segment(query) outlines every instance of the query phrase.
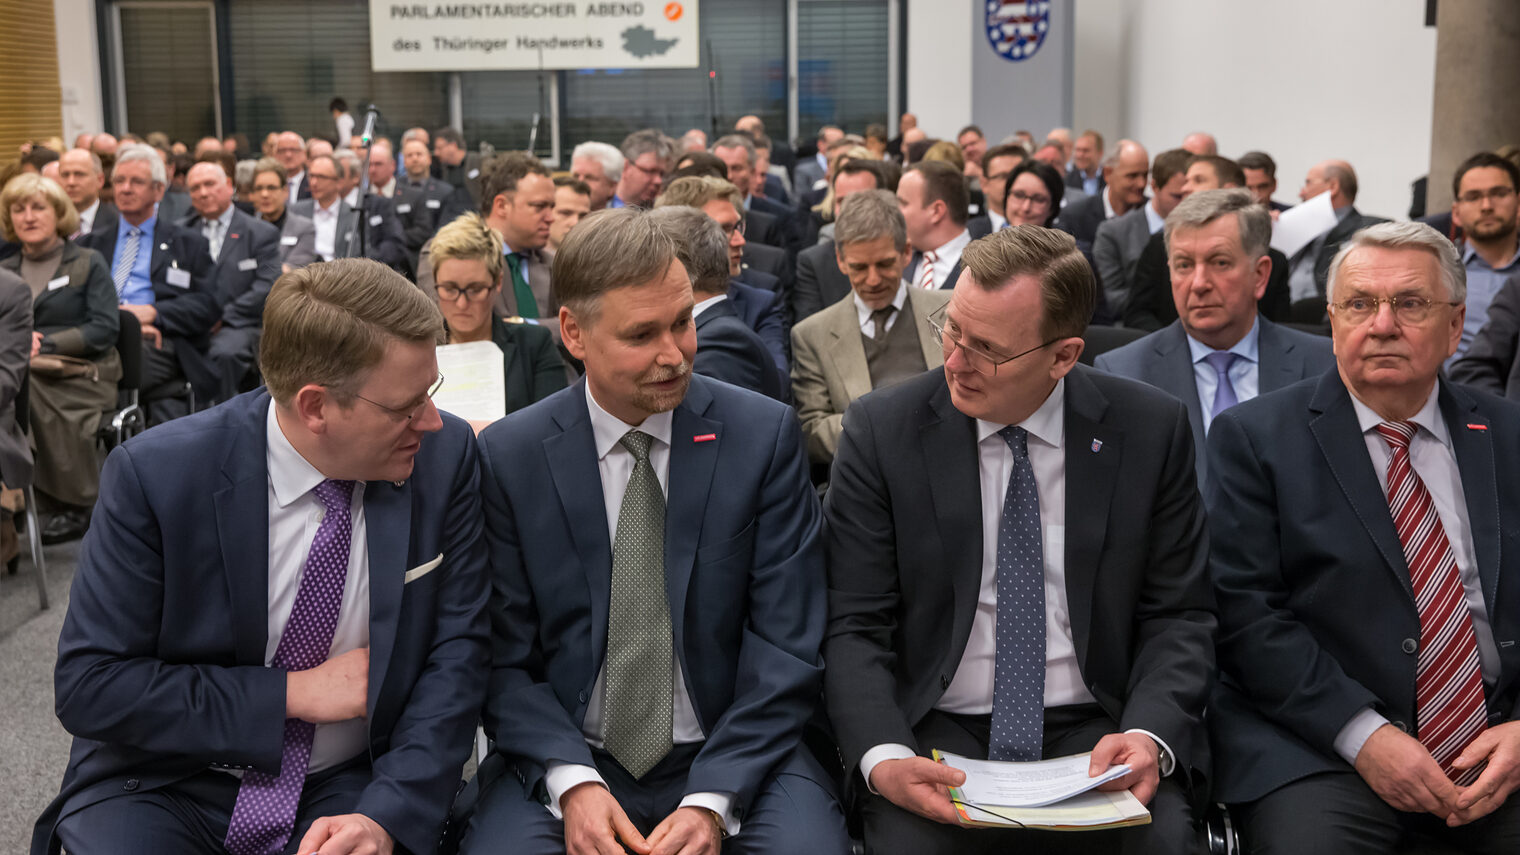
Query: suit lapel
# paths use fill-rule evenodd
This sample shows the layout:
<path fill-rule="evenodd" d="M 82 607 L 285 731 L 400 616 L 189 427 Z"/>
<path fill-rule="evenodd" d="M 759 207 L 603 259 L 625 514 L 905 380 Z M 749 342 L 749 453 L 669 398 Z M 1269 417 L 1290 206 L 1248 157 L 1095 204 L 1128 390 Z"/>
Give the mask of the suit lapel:
<path fill-rule="evenodd" d="M 1264 394 L 1290 385 L 1303 377 L 1303 355 L 1297 352 L 1295 344 L 1282 335 L 1277 325 L 1258 315 L 1258 354 L 1260 362 L 1258 372 L 1258 394 Z"/>
<path fill-rule="evenodd" d="M 1199 484 L 1203 484 L 1206 473 L 1206 461 L 1201 401 L 1199 397 L 1191 350 L 1180 322 L 1175 321 L 1156 336 L 1154 345 L 1160 375 L 1156 385 L 1183 402 L 1188 414 L 1189 424 L 1195 446 L 1195 469 Z"/>
<path fill-rule="evenodd" d="M 930 412 L 919 430 L 924 458 L 923 463 L 930 487 L 931 514 L 939 539 L 936 549 L 949 569 L 953 593 L 950 635 L 952 646 L 945 661 L 957 663 L 963 654 L 977 606 L 981 584 L 982 552 L 982 517 L 976 421 L 955 409 L 947 386 L 940 382 L 930 399 Z"/>
<path fill-rule="evenodd" d="M 927 368 L 940 367 L 943 363 L 943 349 L 937 341 L 933 330 L 928 321 L 928 314 L 923 311 L 924 307 L 915 304 L 913 289 L 909 285 L 903 312 L 910 313 L 915 324 L 922 353 Z"/>
<path fill-rule="evenodd" d="M 1493 450 L 1487 418 L 1477 412 L 1476 402 L 1459 387 L 1442 382 L 1439 402 L 1442 418 L 1446 421 L 1463 488 L 1483 594 L 1490 613 L 1496 605 L 1498 574 L 1501 557 L 1501 527 Z"/>
<path fill-rule="evenodd" d="M 160 221 L 155 225 L 150 264 L 150 280 L 157 280 L 162 269 L 170 261 L 171 249 L 170 242 L 172 237 L 171 230 L 164 221 Z"/>
<path fill-rule="evenodd" d="M 713 399 L 702 379 L 694 377 L 684 400 L 673 412 L 667 491 L 667 507 L 665 519 L 665 561 L 667 594 L 669 598 L 674 648 L 677 652 L 685 650 L 684 627 L 685 605 L 714 471 L 724 438 L 722 422 L 706 418 L 704 414 Z M 713 435 L 715 440 L 695 442 L 693 437 Z M 693 609 L 701 609 L 703 604 L 695 603 Z"/>
<path fill-rule="evenodd" d="M 239 450 L 228 454 L 222 469 L 224 485 L 212 495 L 218 535 L 231 604 L 236 660 L 241 665 L 263 666 L 268 637 L 268 485 L 266 421 L 270 398 L 261 395 L 248 409 L 239 428 L 238 441 L 228 446 Z"/>
<path fill-rule="evenodd" d="M 832 363 L 835 376 L 839 377 L 850 402 L 872 391 L 872 387 L 867 360 L 860 331 L 855 322 L 858 317 L 854 299 L 838 302 L 827 310 L 830 314 L 829 334 L 831 338 L 826 356 Z"/>
<path fill-rule="evenodd" d="M 1366 447 L 1364 437 L 1349 395 L 1338 373 L 1329 371 L 1321 380 L 1310 405 L 1311 416 L 1310 429 L 1319 445 L 1326 464 L 1354 511 L 1385 560 L 1386 567 L 1413 602 L 1413 592 L 1406 559 L 1390 514 L 1386 496 L 1382 491 Z"/>
<path fill-rule="evenodd" d="M 573 539 L 575 551 L 587 580 L 592 628 L 591 648 L 599 658 L 605 650 L 608 618 L 612 553 L 595 441 L 585 399 L 584 379 L 574 387 L 577 393 L 564 397 L 552 417 L 562 431 L 543 439 L 543 448 L 566 519 L 575 521 Z"/>
<path fill-rule="evenodd" d="M 411 483 L 409 479 L 398 486 L 391 482 L 369 482 L 365 487 L 364 508 L 369 559 L 370 613 L 370 677 L 367 709 L 373 712 L 388 668 L 394 644 L 408 560 L 412 557 L 409 550 L 411 519 Z"/>
<path fill-rule="evenodd" d="M 1078 661 L 1086 663 L 1097 570 L 1105 539 L 1110 504 L 1123 451 L 1123 431 L 1116 425 L 1104 423 L 1108 402 L 1086 375 L 1087 369 L 1079 365 L 1067 375 L 1064 408 L 1064 433 L 1066 472 L 1065 576 L 1072 635 Z"/>

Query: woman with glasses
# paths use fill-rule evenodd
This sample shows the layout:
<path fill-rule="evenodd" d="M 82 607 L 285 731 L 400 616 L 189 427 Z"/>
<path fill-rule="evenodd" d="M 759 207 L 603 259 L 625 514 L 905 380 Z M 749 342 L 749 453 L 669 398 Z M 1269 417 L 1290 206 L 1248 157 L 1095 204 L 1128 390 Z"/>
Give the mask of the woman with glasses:
<path fill-rule="evenodd" d="M 1025 160 L 1010 173 L 1006 183 L 1004 216 L 1007 221 L 1006 227 L 1029 224 L 1051 228 L 1060 211 L 1064 190 L 1063 178 L 1048 164 L 1035 160 Z"/>
<path fill-rule="evenodd" d="M 478 214 L 468 212 L 441 228 L 433 238 L 430 253 L 434 274 L 436 297 L 446 322 L 449 344 L 491 340 L 504 354 L 505 411 L 509 413 L 529 405 L 566 386 L 566 372 L 548 329 L 530 322 L 509 323 L 494 315 L 491 308 L 501 287 L 505 263 L 502 239 Z"/>

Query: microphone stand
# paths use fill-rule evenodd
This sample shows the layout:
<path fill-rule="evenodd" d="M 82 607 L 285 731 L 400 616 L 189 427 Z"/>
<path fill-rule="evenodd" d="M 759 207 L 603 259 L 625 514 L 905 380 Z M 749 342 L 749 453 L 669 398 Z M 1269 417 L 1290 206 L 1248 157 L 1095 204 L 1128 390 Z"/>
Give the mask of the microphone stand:
<path fill-rule="evenodd" d="M 379 113 L 375 105 L 372 103 L 366 106 L 366 117 L 361 137 L 365 153 L 365 160 L 361 163 L 358 205 L 358 224 L 349 241 L 349 257 L 366 257 L 367 247 L 368 216 L 365 208 L 365 204 L 369 189 L 368 166 L 368 157 Z M 359 243 L 355 254 L 353 243 L 356 238 Z"/>

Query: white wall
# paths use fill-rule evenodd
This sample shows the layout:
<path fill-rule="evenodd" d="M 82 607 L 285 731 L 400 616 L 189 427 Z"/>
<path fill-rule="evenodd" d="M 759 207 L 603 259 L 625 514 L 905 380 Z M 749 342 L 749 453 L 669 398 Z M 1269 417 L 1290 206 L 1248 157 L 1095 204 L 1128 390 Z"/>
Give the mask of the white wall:
<path fill-rule="evenodd" d="M 104 127 L 98 43 L 96 28 L 94 0 L 54 0 L 54 11 L 57 36 L 60 83 L 62 94 L 63 137 L 68 145 L 72 145 L 75 136 L 83 131 L 96 132 Z"/>
<path fill-rule="evenodd" d="M 971 39 L 973 15 L 981 4 L 975 0 L 908 0 L 904 31 L 907 44 L 907 109 L 917 116 L 919 124 L 930 136 L 949 136 L 969 122 L 971 117 L 972 67 Z M 897 117 L 892 116 L 889 130 L 895 137 Z"/>
<path fill-rule="evenodd" d="M 1073 126 L 1079 134 L 1084 129 L 1097 129 L 1110 145 L 1119 138 L 1119 128 L 1124 126 L 1123 105 L 1124 87 L 1115 84 L 1123 78 L 1128 46 L 1124 36 L 1128 18 L 1125 0 L 1076 0 L 1072 106 Z M 1032 129 L 1038 134 L 1046 129 Z"/>
<path fill-rule="evenodd" d="M 1280 0 L 1271 4 L 1218 2 L 1214 0 L 1129 0 L 1126 38 L 1129 74 L 1114 83 L 1123 89 L 1125 127 L 1121 130 L 1155 151 L 1177 145 L 1192 130 L 1209 130 L 1218 138 L 1222 155 L 1237 156 L 1252 148 L 1267 151 L 1278 163 L 1278 199 L 1295 202 L 1305 172 L 1320 159 L 1346 159 L 1356 170 L 1360 187 L 1357 208 L 1367 213 L 1399 218 L 1407 217 L 1411 181 L 1428 171 L 1433 103 L 1436 30 L 1424 27 L 1424 0 Z M 1081 104 L 1085 93 L 1079 88 L 1075 99 Z"/>

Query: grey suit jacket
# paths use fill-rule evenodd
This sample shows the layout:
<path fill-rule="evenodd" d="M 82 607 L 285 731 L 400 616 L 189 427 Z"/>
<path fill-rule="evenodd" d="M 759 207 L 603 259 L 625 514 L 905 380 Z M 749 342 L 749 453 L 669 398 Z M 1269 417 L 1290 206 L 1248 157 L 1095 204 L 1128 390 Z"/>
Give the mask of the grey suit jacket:
<path fill-rule="evenodd" d="M 1144 205 L 1098 225 L 1093 246 L 1093 258 L 1098 279 L 1110 311 L 1121 318 L 1128 303 L 1135 266 L 1151 237 Z"/>
<path fill-rule="evenodd" d="M 850 403 L 873 390 L 856 307 L 851 294 L 799 323 L 792 330 L 792 375 L 793 392 L 810 458 L 813 462 L 826 465 L 833 461 L 842 429 L 843 415 Z M 947 304 L 953 292 L 945 289 L 925 290 L 909 286 L 902 313 L 914 319 L 926 366 L 933 368 L 943 365 L 943 355 L 926 317 Z"/>
<path fill-rule="evenodd" d="M 1093 365 L 1100 370 L 1148 383 L 1181 400 L 1186 405 L 1195 448 L 1205 448 L 1202 412 L 1191 354 L 1180 320 L 1136 341 L 1097 357 Z M 1258 396 L 1280 389 L 1306 378 L 1321 375 L 1335 365 L 1330 339 L 1275 324 L 1258 315 Z M 1195 458 L 1199 487 L 1203 488 L 1207 472 L 1207 454 L 1198 454 Z"/>
<path fill-rule="evenodd" d="M 800 160 L 796 167 L 794 185 L 798 196 L 805 195 L 808 191 L 812 190 L 817 182 L 825 178 L 824 169 L 817 163 L 816 159 L 811 157 Z"/>
<path fill-rule="evenodd" d="M 319 260 L 315 248 L 315 230 L 313 221 L 308 217 L 297 215 L 287 209 L 283 226 L 280 243 L 283 264 L 293 269 L 306 266 Z"/>

